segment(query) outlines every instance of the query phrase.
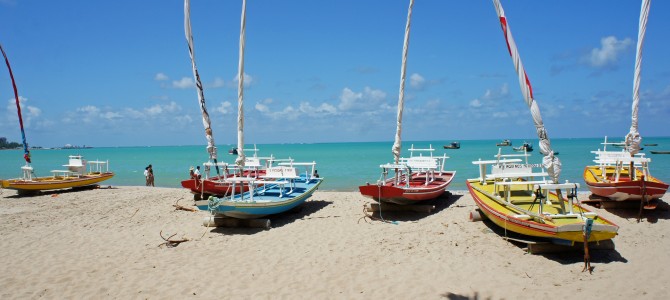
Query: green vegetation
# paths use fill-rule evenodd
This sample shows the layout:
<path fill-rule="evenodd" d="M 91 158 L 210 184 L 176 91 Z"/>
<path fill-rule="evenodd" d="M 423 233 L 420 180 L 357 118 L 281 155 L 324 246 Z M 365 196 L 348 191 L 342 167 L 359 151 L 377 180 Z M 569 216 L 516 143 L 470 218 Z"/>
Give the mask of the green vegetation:
<path fill-rule="evenodd" d="M 7 142 L 7 139 L 4 137 L 0 137 L 0 149 L 14 149 L 19 148 L 23 145 L 22 144 L 15 142 Z"/>

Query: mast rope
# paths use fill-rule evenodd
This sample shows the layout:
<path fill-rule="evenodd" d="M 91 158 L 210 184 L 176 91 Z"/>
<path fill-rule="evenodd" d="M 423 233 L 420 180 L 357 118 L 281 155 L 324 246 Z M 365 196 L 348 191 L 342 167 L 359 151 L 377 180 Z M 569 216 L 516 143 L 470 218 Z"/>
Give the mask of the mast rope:
<path fill-rule="evenodd" d="M 493 0 L 494 5 L 499 18 L 502 30 L 506 40 L 508 50 L 513 61 L 518 77 L 520 86 L 524 99 L 530 110 L 539 140 L 540 148 L 540 152 L 544 155 L 543 160 L 543 164 L 552 179 L 554 183 L 558 183 L 561 171 L 561 163 L 558 157 L 556 157 L 551 147 L 550 141 L 542 120 L 539 107 L 533 96 L 532 86 L 524 68 L 516 45 L 512 35 L 510 27 L 507 21 L 501 4 L 499 0 Z"/>
<path fill-rule="evenodd" d="M 243 0 L 241 18 L 239 50 L 238 75 L 238 125 L 238 145 L 237 147 L 238 155 L 235 162 L 240 168 L 243 168 L 245 164 L 244 143 L 244 92 L 243 88 L 244 80 L 244 60 L 245 38 L 246 16 L 246 0 Z"/>
<path fill-rule="evenodd" d="M 633 98 L 631 120 L 631 125 L 629 133 L 625 137 L 626 150 L 633 156 L 641 150 L 640 146 L 642 138 L 638 130 L 638 117 L 639 93 L 641 74 L 642 52 L 646 29 L 650 6 L 650 0 L 642 0 L 639 23 L 638 41 L 637 42 L 634 77 Z"/>
<path fill-rule="evenodd" d="M 410 0 L 407 17 L 404 40 L 403 49 L 403 54 L 401 68 L 401 74 L 399 92 L 399 96 L 397 112 L 397 125 L 395 139 L 394 143 L 392 147 L 392 152 L 394 156 L 395 165 L 399 163 L 401 151 L 401 142 L 402 122 L 402 118 L 404 103 L 404 92 L 406 73 L 406 66 L 408 53 L 409 39 L 410 35 L 411 17 L 414 0 Z"/>
<path fill-rule="evenodd" d="M 0 43 L 0 50 L 2 53 L 5 60 L 12 83 L 14 95 L 15 95 L 15 99 L 20 127 L 22 137 L 22 141 L 24 150 L 24 158 L 27 164 L 31 164 L 31 157 L 26 138 L 25 133 L 22 117 L 20 101 L 15 81 L 11 67 L 9 61 L 2 45 Z"/>
<path fill-rule="evenodd" d="M 213 160 L 218 175 L 220 175 L 219 167 L 217 163 L 217 150 L 212 131 L 210 118 L 207 110 L 203 87 L 196 64 L 192 33 L 190 19 L 190 0 L 184 0 L 184 10 L 185 20 L 184 18 L 185 35 L 188 45 L 189 53 L 191 60 L 192 70 L 196 85 L 199 105 L 202 115 L 205 134 L 207 141 L 207 152 L 208 150 L 210 160 Z"/>

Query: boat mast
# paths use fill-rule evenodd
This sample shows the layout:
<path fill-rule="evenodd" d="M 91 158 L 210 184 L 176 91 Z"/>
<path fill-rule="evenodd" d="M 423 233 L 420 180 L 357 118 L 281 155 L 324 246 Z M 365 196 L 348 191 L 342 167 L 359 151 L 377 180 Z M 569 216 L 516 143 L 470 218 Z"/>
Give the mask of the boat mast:
<path fill-rule="evenodd" d="M 635 66 L 632 111 L 632 120 L 630 130 L 625 138 L 626 148 L 629 153 L 633 156 L 641 150 L 640 146 L 642 138 L 638 130 L 638 117 L 639 95 L 639 91 L 641 74 L 642 52 L 643 45 L 650 6 L 650 0 L 642 0 L 639 23 L 639 28 L 637 45 Z"/>
<path fill-rule="evenodd" d="M 202 113 L 203 123 L 205 130 L 205 134 L 208 144 L 206 148 L 210 157 L 210 161 L 213 160 L 218 175 L 220 175 L 219 168 L 217 162 L 217 152 L 211 126 L 211 122 L 207 110 L 203 87 L 196 65 L 191 26 L 190 19 L 190 0 L 184 0 L 184 9 L 185 21 L 184 19 L 185 35 L 187 40 L 193 73 L 196 84 L 199 105 Z"/>
<path fill-rule="evenodd" d="M 392 150 L 394 157 L 395 164 L 399 163 L 401 148 L 402 117 L 404 104 L 404 92 L 406 73 L 406 66 L 408 51 L 410 33 L 411 17 L 414 0 L 410 0 L 408 11 L 407 20 L 405 31 L 402 62 L 401 69 L 401 74 L 399 92 L 399 96 L 397 112 L 397 125 L 395 139 Z"/>
<path fill-rule="evenodd" d="M 241 22 L 240 33 L 239 52 L 238 73 L 238 140 L 237 142 L 238 156 L 235 163 L 240 167 L 244 167 L 245 161 L 244 148 L 244 113 L 243 100 L 244 92 L 243 88 L 244 80 L 244 57 L 245 39 L 246 13 L 246 0 L 242 0 L 242 5 Z"/>
<path fill-rule="evenodd" d="M 555 156 L 551 146 L 550 141 L 542 120 L 539 107 L 533 96 L 532 87 L 523 66 L 519 53 L 508 24 L 501 4 L 499 0 L 493 0 L 494 5 L 507 43 L 508 50 L 513 61 L 518 77 L 521 89 L 524 99 L 530 110 L 540 142 L 540 152 L 544 155 L 543 160 L 543 165 L 547 170 L 554 183 L 558 183 L 561 170 L 561 161 Z"/>
<path fill-rule="evenodd" d="M 27 164 L 31 164 L 31 156 L 29 151 L 24 128 L 22 117 L 20 101 L 12 70 L 6 54 L 1 44 L 0 45 L 0 50 L 5 60 L 8 70 L 12 83 L 15 99 L 20 127 L 22 137 L 22 141 L 24 150 L 24 158 Z"/>

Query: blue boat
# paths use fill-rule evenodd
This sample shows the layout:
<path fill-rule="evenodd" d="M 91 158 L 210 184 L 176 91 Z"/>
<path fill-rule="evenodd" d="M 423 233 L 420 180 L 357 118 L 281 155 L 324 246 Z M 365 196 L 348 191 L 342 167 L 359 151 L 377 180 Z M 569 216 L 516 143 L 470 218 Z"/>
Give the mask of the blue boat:
<path fill-rule="evenodd" d="M 213 216 L 223 216 L 242 219 L 253 219 L 288 211 L 301 205 L 315 192 L 323 181 L 318 175 L 315 168 L 316 163 L 283 163 L 279 166 L 268 168 L 265 175 L 259 178 L 249 177 L 233 177 L 225 179 L 231 183 L 232 191 L 238 190 L 235 185 L 248 185 L 248 191 L 220 198 L 210 197 L 206 204 L 200 201 L 198 208 L 202 210 L 209 210 Z M 300 165 L 312 170 L 299 173 L 295 170 Z"/>

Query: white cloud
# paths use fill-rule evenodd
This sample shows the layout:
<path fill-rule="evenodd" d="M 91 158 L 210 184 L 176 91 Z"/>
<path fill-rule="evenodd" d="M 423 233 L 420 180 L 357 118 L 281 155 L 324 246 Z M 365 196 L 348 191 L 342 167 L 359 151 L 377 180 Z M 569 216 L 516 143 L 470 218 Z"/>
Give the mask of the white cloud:
<path fill-rule="evenodd" d="M 410 76 L 410 87 L 411 87 L 415 89 L 422 89 L 424 86 L 426 80 L 419 74 L 417 73 L 415 73 Z"/>
<path fill-rule="evenodd" d="M 378 103 L 386 97 L 386 93 L 380 90 L 374 90 L 369 87 L 365 87 L 362 92 L 357 93 L 348 88 L 344 88 L 340 97 L 340 103 L 338 104 L 338 108 L 343 111 L 354 109 L 370 108 L 374 105 Z"/>
<path fill-rule="evenodd" d="M 302 102 L 299 107 L 299 109 L 301 112 L 309 115 L 318 114 L 321 116 L 328 115 L 333 115 L 338 114 L 337 108 L 334 106 L 327 103 L 323 103 L 319 106 L 318 107 L 314 107 L 308 102 Z"/>
<path fill-rule="evenodd" d="M 219 106 L 215 108 L 216 111 L 221 113 L 222 114 L 226 115 L 231 113 L 232 106 L 231 102 L 227 101 L 223 101 L 225 102 L 221 102 Z"/>
<path fill-rule="evenodd" d="M 169 104 L 165 105 L 157 104 L 145 109 L 144 110 L 148 116 L 156 116 L 161 114 L 165 112 L 168 113 L 179 111 L 181 108 L 176 102 L 172 101 Z"/>
<path fill-rule="evenodd" d="M 601 39 L 601 48 L 595 48 L 591 50 L 590 56 L 584 59 L 588 64 L 594 67 L 605 67 L 610 66 L 616 63 L 618 59 L 618 55 L 622 52 L 628 49 L 628 47 L 632 45 L 632 41 L 629 37 L 622 40 L 618 40 L 615 36 L 608 36 Z"/>
<path fill-rule="evenodd" d="M 494 100 L 503 98 L 508 95 L 509 95 L 509 89 L 507 83 L 504 83 L 498 90 L 494 90 L 488 89 L 486 91 L 482 97 L 483 100 Z"/>
<path fill-rule="evenodd" d="M 270 111 L 269 107 L 267 105 L 260 103 L 256 103 L 255 108 L 257 110 L 262 113 L 269 113 Z"/>
<path fill-rule="evenodd" d="M 169 77 L 163 73 L 160 73 L 160 72 L 155 75 L 154 80 L 159 81 L 164 81 L 169 80 Z"/>
<path fill-rule="evenodd" d="M 244 73 L 243 76 L 244 83 L 244 87 L 249 87 L 252 83 L 254 78 L 246 73 Z M 239 84 L 239 79 L 237 75 L 236 75 L 233 80 L 237 86 L 238 82 Z"/>
<path fill-rule="evenodd" d="M 193 79 L 189 77 L 184 77 L 180 80 L 178 80 L 172 81 L 172 87 L 182 89 L 191 88 L 195 87 L 195 83 Z"/>
<path fill-rule="evenodd" d="M 218 77 L 214 79 L 214 81 L 207 87 L 214 88 L 220 88 L 225 86 L 225 83 L 223 79 Z"/>
<path fill-rule="evenodd" d="M 472 107 L 477 108 L 481 107 L 482 105 L 481 101 L 479 99 L 475 99 L 471 101 L 470 101 L 469 105 Z"/>
<path fill-rule="evenodd" d="M 81 112 L 91 114 L 98 114 L 100 110 L 100 109 L 95 106 L 88 105 L 88 106 L 81 107 L 76 109 L 77 112 Z"/>

